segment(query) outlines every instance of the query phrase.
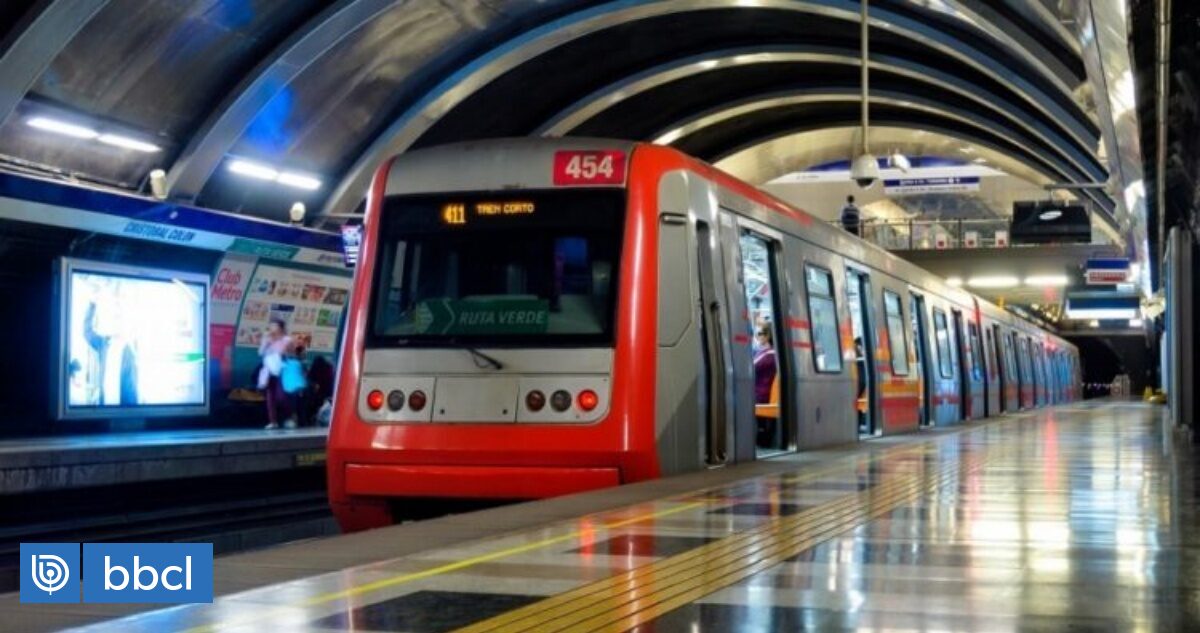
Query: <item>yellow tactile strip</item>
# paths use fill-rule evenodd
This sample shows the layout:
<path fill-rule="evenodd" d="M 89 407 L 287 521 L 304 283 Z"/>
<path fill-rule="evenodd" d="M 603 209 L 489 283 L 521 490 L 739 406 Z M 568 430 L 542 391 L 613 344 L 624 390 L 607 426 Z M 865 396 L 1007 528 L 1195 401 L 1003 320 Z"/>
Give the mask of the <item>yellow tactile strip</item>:
<path fill-rule="evenodd" d="M 460 629 L 459 633 L 497 633 L 517 631 L 624 631 L 765 570 L 821 542 L 911 502 L 947 483 L 953 475 L 982 468 L 990 458 L 967 465 L 959 463 L 948 466 L 931 478 L 927 475 L 898 475 L 893 480 L 788 517 L 776 518 L 762 526 L 576 589 Z"/>

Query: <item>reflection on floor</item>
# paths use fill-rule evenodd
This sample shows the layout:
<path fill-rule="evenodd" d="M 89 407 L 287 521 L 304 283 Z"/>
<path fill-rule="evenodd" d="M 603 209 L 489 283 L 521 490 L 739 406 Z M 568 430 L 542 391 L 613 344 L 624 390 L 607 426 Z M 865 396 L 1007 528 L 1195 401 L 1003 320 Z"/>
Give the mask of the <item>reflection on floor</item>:
<path fill-rule="evenodd" d="M 1026 413 L 915 444 L 870 443 L 859 454 L 817 466 L 544 528 L 225 597 L 214 603 L 153 612 L 87 629 L 131 631 L 388 631 L 501 630 L 770 631 L 813 630 L 966 631 L 1123 631 L 1200 630 L 1200 532 L 1189 456 L 1168 453 L 1159 429 L 1161 410 L 1138 404 L 1103 403 Z"/>

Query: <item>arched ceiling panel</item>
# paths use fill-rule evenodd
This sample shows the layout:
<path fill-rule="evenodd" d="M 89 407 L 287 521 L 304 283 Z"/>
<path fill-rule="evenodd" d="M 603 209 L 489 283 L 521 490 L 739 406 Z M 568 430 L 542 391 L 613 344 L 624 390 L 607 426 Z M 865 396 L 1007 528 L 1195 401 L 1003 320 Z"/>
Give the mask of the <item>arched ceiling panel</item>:
<path fill-rule="evenodd" d="M 175 195 L 208 206 L 279 218 L 294 199 L 336 213 L 354 209 L 373 170 L 386 156 L 406 149 L 475 138 L 537 133 L 586 134 L 653 139 L 666 133 L 706 157 L 721 156 L 742 144 L 824 125 L 845 125 L 856 104 L 859 2 L 853 0 L 152 0 L 39 0 L 38 7 L 98 7 L 77 32 L 47 46 L 46 72 L 30 71 L 32 91 L 12 103 L 20 115 L 0 128 L 0 159 L 137 189 L 151 167 L 168 167 Z M 1099 128 L 1086 106 L 1085 67 L 1060 26 L 1045 20 L 1046 11 L 1014 6 L 1014 0 L 873 0 L 871 14 L 872 60 L 879 122 L 964 134 L 1067 180 L 1102 180 L 1106 172 L 1097 159 Z M 153 138 L 163 151 L 135 156 L 82 141 L 34 134 L 18 121 L 34 112 L 82 116 Z M 307 193 L 247 183 L 220 167 L 232 157 L 255 159 L 321 177 L 324 186 Z M 16 1 L 8 6 L 27 21 L 31 7 Z M 763 60 L 738 59 L 750 48 L 764 54 Z M 804 59 L 775 57 L 798 52 L 819 53 Z M 790 104 L 767 104 L 773 98 L 794 99 Z"/>
<path fill-rule="evenodd" d="M 153 134 L 184 139 L 240 77 L 251 70 L 276 41 L 300 25 L 323 4 L 320 0 L 257 0 L 253 2 L 153 0 L 111 0 L 76 36 L 35 85 L 34 96 L 56 103 L 68 104 L 84 113 L 123 121 Z"/>
<path fill-rule="evenodd" d="M 532 65 L 544 71 L 544 77 L 558 78 L 554 64 L 576 41 L 662 15 L 674 17 L 672 24 L 684 24 L 693 14 L 736 7 L 747 17 L 755 13 L 792 12 L 791 20 L 824 25 L 823 32 L 831 32 L 839 23 L 852 26 L 857 19 L 857 3 L 835 1 L 758 1 L 751 5 L 733 0 L 726 2 L 696 0 L 692 2 L 614 3 L 544 26 L 502 46 L 463 69 L 429 93 L 422 102 L 400 114 L 352 166 L 327 203 L 326 210 L 336 213 L 349 211 L 361 196 L 372 169 L 386 156 L 410 147 L 429 145 L 450 140 L 500 135 L 496 125 L 481 125 L 479 114 L 488 123 L 498 122 L 493 113 L 502 109 L 514 116 L 498 121 L 505 130 L 531 125 L 534 120 L 545 116 L 540 102 L 533 113 L 494 98 L 471 103 L 478 94 L 500 95 L 500 78 L 519 76 L 523 65 Z M 1060 126 L 1083 146 L 1096 146 L 1096 128 L 1068 94 L 1048 94 L 1046 87 L 1013 71 L 1022 64 L 1011 57 L 983 54 L 954 35 L 940 32 L 923 24 L 915 13 L 884 10 L 872 11 L 873 31 L 908 40 L 911 47 L 925 46 L 928 59 L 944 57 L 988 75 L 1032 105 L 1046 108 L 1046 122 Z M 637 43 L 641 46 L 668 46 L 675 38 L 661 37 Z M 660 56 L 683 57 L 682 51 L 665 52 Z M 576 99 L 586 94 L 587 85 L 580 85 Z M 527 92 L 538 86 L 525 83 Z M 491 103 L 490 109 L 480 107 L 479 103 Z M 548 94 L 547 101 L 562 100 Z"/>
<path fill-rule="evenodd" d="M 857 59 L 847 52 L 823 47 L 766 51 L 757 48 L 715 52 L 710 56 L 669 63 L 592 93 L 553 119 L 539 131 L 550 135 L 609 136 L 620 134 L 633 139 L 659 140 L 663 133 L 708 115 L 710 110 L 723 111 L 734 103 L 761 103 L 787 92 L 802 93 L 833 88 L 857 98 Z M 887 58 L 876 63 L 872 83 L 873 93 L 888 95 L 893 101 L 911 93 L 916 100 L 930 100 L 962 110 L 989 111 L 998 124 L 1009 126 L 1012 136 L 1023 136 L 1028 144 L 1040 147 L 1043 152 L 1064 158 L 1088 178 L 1103 180 L 1107 173 L 1091 152 L 1084 151 L 1033 116 L 1013 116 L 1005 100 L 950 77 L 941 77 L 902 60 Z"/>
<path fill-rule="evenodd" d="M 675 146 L 688 153 L 716 162 L 745 148 L 800 131 L 843 126 L 857 120 L 856 100 L 842 96 L 840 102 L 827 97 L 811 103 L 782 104 L 743 116 L 730 118 L 713 124 L 675 142 Z M 892 100 L 873 106 L 873 117 L 880 125 L 939 131 L 946 135 L 968 139 L 977 144 L 1019 159 L 1063 181 L 1080 178 L 1070 165 L 1041 153 L 1037 147 L 1025 144 L 988 119 L 928 101 L 924 102 Z M 1113 202 L 1099 192 L 1091 191 L 1087 194 L 1102 210 L 1111 211 Z M 852 146 L 847 146 L 842 158 L 850 158 Z"/>
<path fill-rule="evenodd" d="M 858 129 L 857 125 L 844 125 L 787 134 L 742 148 L 718 160 L 716 166 L 748 182 L 761 185 L 786 175 L 846 158 L 845 148 L 852 145 L 857 137 Z M 1024 161 L 1015 158 L 1005 152 L 981 143 L 981 139 L 956 136 L 942 132 L 906 127 L 892 127 L 881 124 L 872 128 L 872 138 L 881 145 L 891 147 L 911 156 L 972 156 L 999 170 L 1039 185 L 1053 182 L 1054 178 Z"/>

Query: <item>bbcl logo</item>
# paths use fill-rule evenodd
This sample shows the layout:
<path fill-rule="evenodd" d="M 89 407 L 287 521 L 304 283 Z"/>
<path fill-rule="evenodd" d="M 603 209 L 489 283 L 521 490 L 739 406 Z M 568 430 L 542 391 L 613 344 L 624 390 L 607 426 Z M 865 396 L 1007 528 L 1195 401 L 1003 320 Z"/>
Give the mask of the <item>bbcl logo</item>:
<path fill-rule="evenodd" d="M 80 599 L 79 569 L 80 547 L 77 543 L 20 544 L 20 603 L 77 603 Z"/>
<path fill-rule="evenodd" d="M 70 567 L 61 557 L 51 554 L 33 554 L 31 563 L 33 567 L 31 575 L 34 583 L 40 589 L 51 595 L 56 591 L 63 589 L 70 580 Z"/>
<path fill-rule="evenodd" d="M 73 603 L 81 601 L 92 603 L 187 603 L 212 602 L 213 584 L 213 557 L 211 544 L 186 544 L 172 543 L 138 544 L 124 543 L 82 544 L 82 565 L 78 543 L 62 544 L 21 544 L 21 587 L 20 598 L 22 603 Z"/>

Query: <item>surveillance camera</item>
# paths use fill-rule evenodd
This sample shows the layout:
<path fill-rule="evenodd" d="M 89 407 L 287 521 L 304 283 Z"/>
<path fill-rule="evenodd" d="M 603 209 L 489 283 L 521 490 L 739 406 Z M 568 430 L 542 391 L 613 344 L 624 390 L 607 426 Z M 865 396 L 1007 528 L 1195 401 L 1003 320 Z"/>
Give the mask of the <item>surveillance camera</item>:
<path fill-rule="evenodd" d="M 880 173 L 877 160 L 873 155 L 864 153 L 853 160 L 851 171 L 851 177 L 857 184 L 861 188 L 866 189 L 871 187 L 880 177 Z"/>

